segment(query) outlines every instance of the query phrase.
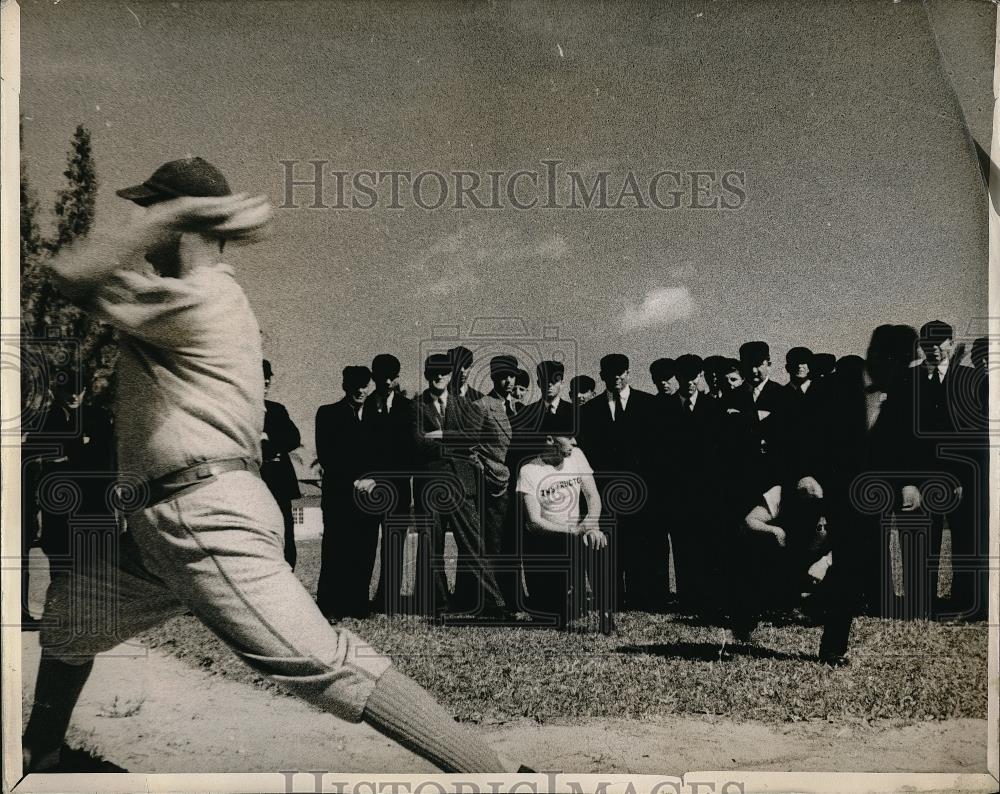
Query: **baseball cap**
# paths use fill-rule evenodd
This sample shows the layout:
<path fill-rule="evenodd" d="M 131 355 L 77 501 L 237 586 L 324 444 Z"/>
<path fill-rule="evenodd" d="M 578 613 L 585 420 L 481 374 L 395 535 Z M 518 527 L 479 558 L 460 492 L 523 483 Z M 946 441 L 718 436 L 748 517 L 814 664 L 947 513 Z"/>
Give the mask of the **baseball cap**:
<path fill-rule="evenodd" d="M 765 360 L 770 360 L 770 352 L 768 344 L 762 341 L 750 341 L 741 345 L 739 349 L 739 358 L 742 363 L 750 365 L 755 365 Z"/>
<path fill-rule="evenodd" d="M 928 345 L 939 344 L 953 338 L 954 334 L 952 326 L 946 322 L 938 319 L 925 323 L 921 328 L 919 334 L 920 343 Z"/>
<path fill-rule="evenodd" d="M 490 369 L 491 377 L 510 375 L 515 375 L 518 371 L 518 363 L 516 357 L 509 355 L 498 355 L 491 358 L 490 363 Z"/>
<path fill-rule="evenodd" d="M 786 354 L 786 365 L 791 366 L 796 366 L 800 364 L 805 364 L 812 365 L 815 356 L 809 348 L 802 346 L 796 346 L 789 349 Z"/>
<path fill-rule="evenodd" d="M 619 375 L 629 370 L 630 366 L 629 358 L 623 354 L 613 353 L 603 356 L 600 360 L 600 372 L 604 375 Z"/>
<path fill-rule="evenodd" d="M 143 206 L 148 206 L 158 202 L 185 196 L 198 197 L 218 197 L 231 195 L 232 191 L 221 171 L 213 165 L 200 157 L 192 157 L 168 162 L 158 167 L 151 177 L 141 184 L 116 191 L 117 195 Z"/>

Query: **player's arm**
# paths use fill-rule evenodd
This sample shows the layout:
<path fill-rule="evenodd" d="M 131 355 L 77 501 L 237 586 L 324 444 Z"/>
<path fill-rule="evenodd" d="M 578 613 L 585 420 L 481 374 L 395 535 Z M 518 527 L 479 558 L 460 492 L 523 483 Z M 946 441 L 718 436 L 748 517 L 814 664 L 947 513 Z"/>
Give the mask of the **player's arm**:
<path fill-rule="evenodd" d="M 587 505 L 587 515 L 579 522 L 579 527 L 582 532 L 584 544 L 599 549 L 606 547 L 607 543 L 607 536 L 600 528 L 600 519 L 602 511 L 602 504 L 598 488 L 592 473 L 583 473 L 581 477 L 581 489 Z"/>
<path fill-rule="evenodd" d="M 779 546 L 785 546 L 785 533 L 783 529 L 769 523 L 773 519 L 769 510 L 766 506 L 758 505 L 753 508 L 747 515 L 744 520 L 745 527 L 752 532 L 764 536 L 771 536 L 777 541 Z"/>
<path fill-rule="evenodd" d="M 581 475 L 582 492 L 587 505 L 587 516 L 583 521 L 588 524 L 588 528 L 596 528 L 598 527 L 603 508 L 601 498 L 592 472 Z"/>
<path fill-rule="evenodd" d="M 568 528 L 566 522 L 556 522 L 543 517 L 541 505 L 535 493 L 521 492 L 523 502 L 528 519 L 528 526 L 531 531 L 544 533 L 573 534 Z"/>
<path fill-rule="evenodd" d="M 83 302 L 99 287 L 119 272 L 145 269 L 144 254 L 151 247 L 170 235 L 188 232 L 216 235 L 221 239 L 251 239 L 270 223 L 272 212 L 265 196 L 249 198 L 241 194 L 232 196 L 204 198 L 185 197 L 162 202 L 147 208 L 136 208 L 127 223 L 95 234 L 68 248 L 46 263 L 52 272 L 60 290 L 74 302 Z"/>

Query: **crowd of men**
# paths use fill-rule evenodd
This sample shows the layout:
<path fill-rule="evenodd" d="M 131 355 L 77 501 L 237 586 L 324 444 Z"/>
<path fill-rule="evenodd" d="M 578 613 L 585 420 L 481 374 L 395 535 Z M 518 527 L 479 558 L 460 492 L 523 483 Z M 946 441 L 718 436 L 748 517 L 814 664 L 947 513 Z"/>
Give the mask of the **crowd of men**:
<path fill-rule="evenodd" d="M 479 391 L 471 382 L 475 353 L 461 345 L 425 359 L 426 388 L 413 400 L 399 388 L 400 361 L 388 353 L 343 371 L 344 398 L 316 412 L 316 454 L 322 470 L 323 540 L 317 602 L 327 618 L 364 617 L 371 611 L 416 612 L 452 622 L 498 621 L 563 626 L 592 610 L 604 631 L 613 631 L 615 611 L 674 609 L 714 616 L 745 641 L 768 608 L 795 606 L 804 592 L 815 591 L 809 603 L 841 627 L 831 655 L 846 652 L 845 614 L 857 612 L 900 618 L 981 619 L 986 616 L 987 543 L 986 340 L 976 339 L 967 366 L 950 325 L 934 320 L 917 332 L 905 326 L 883 326 L 875 331 L 867 357 L 836 357 L 795 346 L 785 355 L 786 385 L 774 381 L 768 344 L 744 343 L 737 358 L 689 355 L 655 360 L 649 368 L 656 395 L 630 386 L 631 361 L 619 353 L 600 359 L 601 392 L 587 374 L 567 380 L 563 362 L 542 360 L 534 368 L 539 400 L 525 404 L 531 378 L 512 355 L 493 356 L 489 362 L 490 389 Z M 71 509 L 102 517 L 106 547 L 118 529 L 109 489 L 114 476 L 110 417 L 55 386 L 44 422 L 25 447 L 26 545 L 41 544 L 56 576 L 73 565 L 69 509 L 46 485 L 77 477 L 81 502 Z M 302 444 L 299 432 L 283 405 L 267 399 L 260 471 L 281 511 L 285 527 L 285 559 L 297 563 L 291 503 L 301 495 L 290 454 Z M 412 595 L 402 596 L 406 539 L 414 524 L 419 532 Z M 951 529 L 951 588 L 938 584 L 944 527 Z M 889 535 L 897 527 L 906 581 L 892 581 Z M 450 531 L 458 551 L 454 587 L 448 585 L 444 540 Z M 368 594 L 375 566 L 381 569 L 374 603 Z M 274 376 L 269 362 L 263 362 L 266 386 Z"/>
<path fill-rule="evenodd" d="M 143 210 L 45 262 L 64 296 L 119 329 L 113 415 L 86 414 L 79 398 L 54 383 L 39 426 L 28 426 L 24 443 L 25 549 L 39 537 L 57 562 L 46 599 L 34 700 L 21 744 L 25 771 L 58 771 L 72 713 L 99 653 L 189 611 L 249 665 L 322 710 L 372 727 L 448 772 L 530 771 L 457 723 L 435 699 L 337 619 L 365 614 L 381 526 L 382 608 L 392 612 L 400 601 L 401 537 L 415 521 L 421 539 L 415 588 L 418 604 L 443 621 L 528 619 L 541 625 L 565 625 L 582 610 L 600 613 L 602 631 L 613 632 L 615 611 L 668 609 L 670 555 L 682 608 L 721 614 L 739 641 L 749 641 L 774 589 L 778 594 L 829 546 L 820 660 L 844 663 L 852 619 L 862 607 L 879 614 L 976 619 L 986 610 L 986 340 L 976 340 L 968 368 L 945 322 L 876 327 L 865 359 L 849 356 L 834 362 L 798 347 L 787 355 L 788 386 L 772 383 L 769 346 L 759 341 L 742 345 L 737 361 L 688 355 L 652 363 L 656 396 L 630 387 L 628 357 L 608 354 L 599 363 L 604 392 L 579 375 L 563 401 L 564 364 L 545 360 L 535 367 L 542 400 L 523 405 L 530 382 L 512 355 L 492 356 L 488 394 L 470 384 L 474 353 L 459 346 L 424 361 L 425 389 L 412 401 L 398 390 L 399 360 L 387 354 L 343 371 L 344 398 L 317 411 L 316 448 L 323 471 L 323 559 L 315 602 L 296 574 L 290 504 L 299 491 L 287 457 L 301 439 L 285 409 L 264 396 L 258 322 L 222 253 L 230 239 L 249 245 L 265 236 L 273 214 L 266 197 L 232 193 L 222 172 L 199 157 L 164 163 L 147 181 L 116 192 Z M 951 605 L 937 604 L 936 566 L 946 525 L 952 538 Z M 888 572 L 889 528 L 895 518 L 904 557 L 904 610 Z M 459 549 L 455 585 L 450 589 L 443 557 L 449 530 Z"/>
<path fill-rule="evenodd" d="M 860 610 L 880 616 L 981 620 L 986 610 L 986 340 L 975 340 L 969 367 L 949 325 L 933 320 L 917 332 L 907 326 L 880 326 L 873 335 L 867 359 L 792 349 L 786 354 L 787 385 L 774 381 L 767 343 L 746 342 L 736 358 L 691 355 L 658 359 L 649 366 L 656 395 L 631 387 L 629 357 L 612 353 L 600 359 L 601 394 L 592 378 L 579 374 L 566 385 L 563 363 L 543 360 L 534 368 L 541 399 L 524 405 L 529 376 L 512 355 L 496 355 L 489 360 L 490 388 L 484 394 L 470 382 L 475 353 L 461 345 L 424 361 L 425 389 L 413 400 L 399 390 L 400 361 L 389 353 L 343 371 L 344 398 L 318 410 L 315 448 L 323 473 L 323 562 L 316 599 L 328 618 L 368 615 L 370 583 L 382 527 L 381 576 L 375 608 L 391 613 L 405 608 L 400 593 L 405 536 L 414 520 L 420 530 L 414 594 L 416 609 L 446 621 L 524 621 L 561 626 L 588 608 L 599 612 L 603 630 L 612 631 L 614 611 L 684 609 L 727 619 L 738 639 L 747 640 L 763 611 L 794 600 L 834 563 L 816 598 L 828 620 L 827 657 L 842 658 L 851 615 Z M 949 598 L 938 597 L 937 573 L 945 524 L 951 529 L 952 581 Z M 891 574 L 888 535 L 897 526 L 907 575 L 901 596 Z M 445 578 L 445 534 L 452 532 L 458 552 L 454 590 Z"/>

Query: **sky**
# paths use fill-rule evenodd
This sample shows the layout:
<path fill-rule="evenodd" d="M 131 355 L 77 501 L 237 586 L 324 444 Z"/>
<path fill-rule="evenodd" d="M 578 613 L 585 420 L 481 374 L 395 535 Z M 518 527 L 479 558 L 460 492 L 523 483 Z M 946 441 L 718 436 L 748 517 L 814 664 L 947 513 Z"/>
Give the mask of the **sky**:
<path fill-rule="evenodd" d="M 461 342 L 477 351 L 476 379 L 488 378 L 487 356 L 511 351 L 530 367 L 538 357 L 561 356 L 570 374 L 595 374 L 601 354 L 622 351 L 632 358 L 633 384 L 651 389 L 647 365 L 658 356 L 733 354 L 746 339 L 767 340 L 779 373 L 785 350 L 797 343 L 839 355 L 862 352 L 873 327 L 884 322 L 952 321 L 961 335 L 986 314 L 987 236 L 985 194 L 968 133 L 988 144 L 995 10 L 989 2 L 825 2 L 529 3 L 123 2 L 30 0 L 22 4 L 22 107 L 28 176 L 35 197 L 48 208 L 61 184 L 66 149 L 78 122 L 91 129 L 99 180 L 98 225 L 118 222 L 124 209 L 113 189 L 143 181 L 166 160 L 198 154 L 220 166 L 235 189 L 268 194 L 276 207 L 273 239 L 252 247 L 226 249 L 262 325 L 265 352 L 277 372 L 273 391 L 311 442 L 316 407 L 340 399 L 340 369 L 391 351 L 403 361 L 403 385 L 417 389 L 423 354 Z M 286 161 L 296 161 L 295 178 L 311 175 L 310 159 L 328 161 L 330 170 L 474 172 L 540 169 L 547 158 L 590 179 L 605 169 L 614 196 L 631 170 L 643 186 L 659 171 L 740 172 L 745 196 L 738 209 L 636 207 L 628 200 L 621 209 L 454 209 L 389 208 L 386 189 L 376 209 L 310 209 L 311 190 L 296 191 L 297 208 L 284 208 Z M 325 203 L 337 201 L 328 176 Z"/>

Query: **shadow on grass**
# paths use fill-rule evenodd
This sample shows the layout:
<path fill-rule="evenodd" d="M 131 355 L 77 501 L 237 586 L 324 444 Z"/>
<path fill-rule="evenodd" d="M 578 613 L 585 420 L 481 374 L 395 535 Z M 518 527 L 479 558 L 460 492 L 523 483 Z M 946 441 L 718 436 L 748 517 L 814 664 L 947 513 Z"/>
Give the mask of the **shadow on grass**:
<path fill-rule="evenodd" d="M 817 656 L 795 653 L 789 653 L 751 645 L 738 644 L 721 646 L 716 643 L 679 642 L 675 643 L 657 643 L 645 645 L 626 645 L 616 648 L 616 652 L 626 654 L 641 654 L 701 661 L 717 661 L 738 656 L 785 661 L 819 661 Z"/>

